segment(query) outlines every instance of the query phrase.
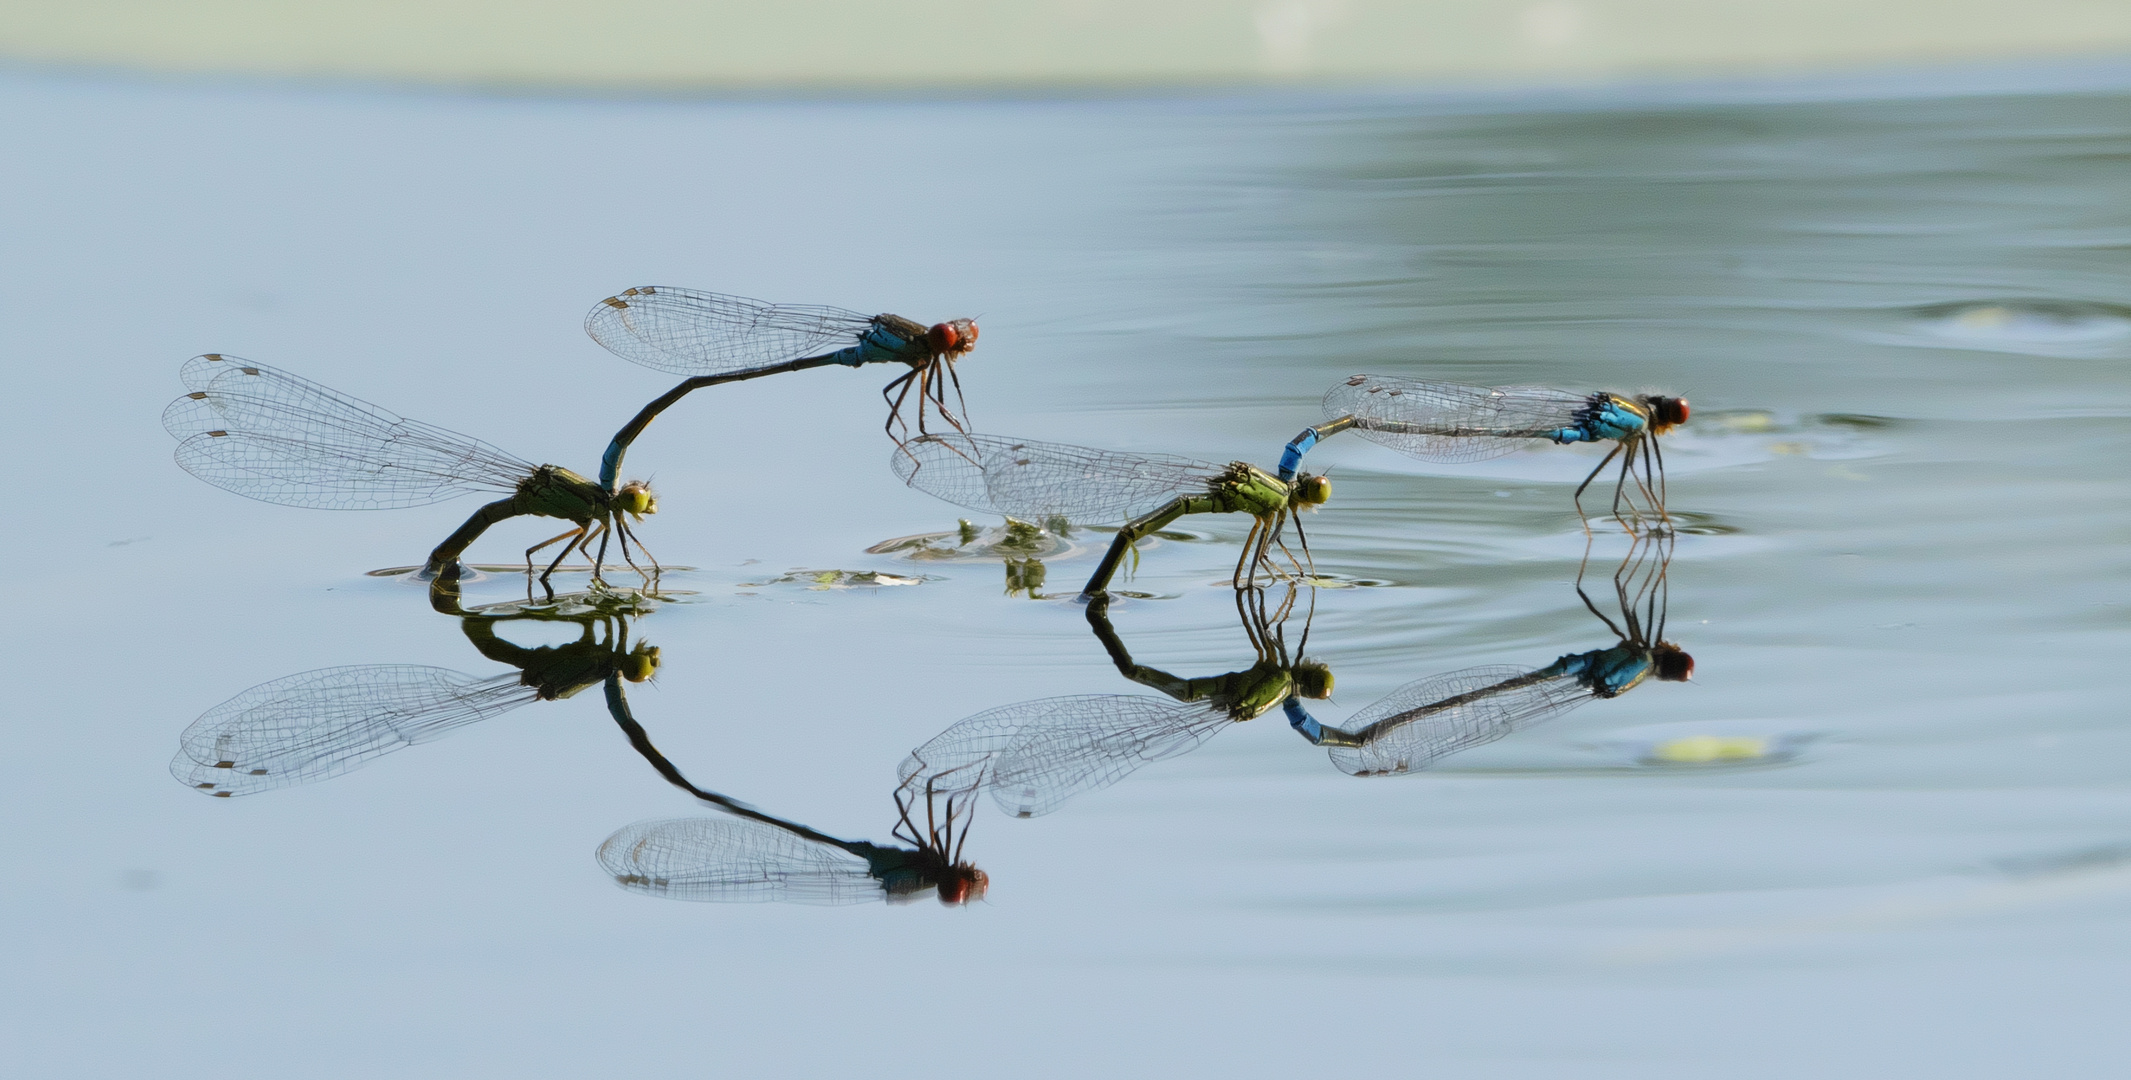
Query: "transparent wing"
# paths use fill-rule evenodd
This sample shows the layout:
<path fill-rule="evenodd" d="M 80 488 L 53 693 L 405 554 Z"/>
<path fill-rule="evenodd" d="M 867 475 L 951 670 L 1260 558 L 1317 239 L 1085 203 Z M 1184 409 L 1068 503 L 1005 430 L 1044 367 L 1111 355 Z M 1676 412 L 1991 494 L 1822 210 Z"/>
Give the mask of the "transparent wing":
<path fill-rule="evenodd" d="M 638 822 L 615 832 L 597 848 L 597 860 L 619 885 L 632 891 L 679 900 L 729 902 L 785 901 L 818 904 L 849 904 L 884 899 L 883 886 L 869 874 L 865 858 L 800 837 L 762 822 L 736 817 L 693 817 Z"/>
<path fill-rule="evenodd" d="M 510 493 L 536 467 L 477 439 L 408 419 L 289 373 L 223 354 L 206 354 L 186 362 L 180 374 L 190 392 L 170 404 L 163 413 L 165 429 L 182 441 L 175 454 L 178 465 L 207 482 L 245 496 L 276 504 L 331 509 L 380 509 L 425 505 L 477 491 Z"/>
<path fill-rule="evenodd" d="M 894 453 L 890 466 L 906 484 L 957 505 L 1039 523 L 1054 516 L 1084 523 L 1122 521 L 1153 510 L 1181 494 L 1202 493 L 1225 472 L 1221 466 L 1173 455 L 1140 455 L 989 435 L 953 433 L 926 435 L 910 441 Z"/>
<path fill-rule="evenodd" d="M 1451 672 L 1408 684 L 1350 719 L 1345 730 L 1362 736 L 1362 746 L 1329 748 L 1333 764 L 1356 777 L 1417 771 L 1448 755 L 1502 738 L 1523 726 L 1564 713 L 1590 699 L 1591 694 L 1572 677 L 1546 676 L 1517 667 L 1489 666 Z"/>
<path fill-rule="evenodd" d="M 1146 764 L 1186 753 L 1232 722 L 1224 712 L 1205 705 L 1144 696 L 1090 695 L 1033 700 L 993 709 L 964 719 L 913 751 L 898 770 L 905 789 L 951 795 L 987 786 L 1002 811 L 1019 818 L 1050 813 L 1073 795 L 1111 785 Z"/>
<path fill-rule="evenodd" d="M 1359 435 L 1414 457 L 1438 462 L 1469 462 L 1500 456 L 1528 447 L 1529 441 L 1575 423 L 1575 413 L 1586 404 L 1590 396 L 1542 387 L 1517 386 L 1492 388 L 1360 374 L 1332 387 L 1322 402 L 1328 420 L 1353 415 Z"/>
<path fill-rule="evenodd" d="M 481 679 L 443 668 L 407 665 L 366 665 L 319 669 L 260 684 L 207 711 L 183 732 L 170 771 L 181 782 L 210 795 L 235 796 L 318 781 L 353 770 L 406 746 L 438 739 L 456 729 L 513 709 L 536 699 L 536 691 L 522 685 L 516 672 Z"/>
<path fill-rule="evenodd" d="M 771 304 L 737 296 L 646 285 L 597 303 L 586 318 L 585 331 L 605 348 L 626 359 L 657 370 L 686 375 L 722 374 L 832 352 L 854 345 L 870 330 L 875 317 L 833 307 Z"/>

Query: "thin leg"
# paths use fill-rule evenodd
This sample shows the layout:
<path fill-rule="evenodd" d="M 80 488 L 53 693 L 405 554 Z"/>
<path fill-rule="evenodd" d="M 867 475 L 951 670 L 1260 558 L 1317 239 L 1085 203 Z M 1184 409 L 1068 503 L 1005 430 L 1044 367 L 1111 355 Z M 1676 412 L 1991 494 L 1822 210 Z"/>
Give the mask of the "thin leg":
<path fill-rule="evenodd" d="M 1661 502 L 1649 479 L 1650 468 L 1647 440 L 1642 440 L 1639 445 L 1631 447 L 1628 452 L 1631 458 L 1639 454 L 1643 460 L 1642 464 L 1631 467 L 1629 471 L 1634 483 L 1634 490 L 1629 499 L 1631 510 L 1638 526 L 1656 530 L 1662 528 L 1664 521 Z M 1636 501 L 1636 494 L 1640 495 L 1640 506 Z"/>
<path fill-rule="evenodd" d="M 1634 459 L 1634 452 L 1631 448 L 1622 458 L 1611 509 L 1613 515 L 1618 523 L 1632 536 L 1636 535 L 1636 528 L 1623 517 L 1620 506 L 1625 487 Z M 1633 511 L 1633 505 L 1631 500 L 1631 516 Z"/>
<path fill-rule="evenodd" d="M 1662 450 L 1657 438 L 1653 435 L 1649 440 L 1649 448 L 1655 459 L 1655 479 L 1660 516 L 1669 522 L 1669 516 L 1665 509 L 1667 496 L 1665 472 L 1662 457 Z"/>
<path fill-rule="evenodd" d="M 1642 446 L 1643 462 L 1640 480 L 1642 490 L 1660 523 L 1669 524 L 1670 520 L 1665 508 L 1664 482 L 1661 459 L 1657 457 L 1656 440 L 1653 436 L 1644 438 Z"/>
<path fill-rule="evenodd" d="M 929 363 L 924 366 L 915 369 L 918 401 L 917 425 L 920 438 L 929 434 L 926 424 L 927 404 L 932 395 L 932 367 Z"/>
<path fill-rule="evenodd" d="M 628 531 L 624 514 L 616 513 L 610 517 L 613 524 L 612 531 L 616 538 L 622 557 L 627 565 L 638 573 L 648 586 L 649 576 L 635 564 L 629 550 L 631 541 L 636 538 Z"/>
<path fill-rule="evenodd" d="M 882 389 L 882 396 L 890 405 L 889 417 L 884 426 L 884 432 L 900 444 L 907 441 L 907 437 L 898 437 L 895 429 L 900 420 L 900 410 L 918 374 L 918 370 L 914 368 L 889 383 Z M 903 389 L 891 399 L 889 395 L 899 386 Z M 906 422 L 902 427 L 907 436 L 908 426 Z"/>
<path fill-rule="evenodd" d="M 1263 540 L 1265 523 L 1261 518 L 1254 518 L 1252 525 L 1244 541 L 1238 563 L 1232 575 L 1231 587 L 1239 590 L 1255 586 L 1255 574 L 1258 562 L 1262 561 L 1264 546 Z"/>
<path fill-rule="evenodd" d="M 546 570 L 540 575 L 539 580 L 543 587 L 552 590 L 549 584 L 549 579 L 570 552 L 586 543 L 591 538 L 584 528 L 580 528 L 575 538 L 563 548 Z"/>
<path fill-rule="evenodd" d="M 944 362 L 949 377 L 952 382 L 957 394 L 958 404 L 963 415 L 967 415 L 967 409 L 966 402 L 952 358 L 948 358 Z M 957 430 L 966 434 L 967 430 L 960 418 L 951 413 L 946 413 L 947 418 L 955 426 Z M 945 413 L 944 402 L 943 413 Z"/>
<path fill-rule="evenodd" d="M 1283 510 L 1280 519 L 1280 529 L 1275 532 L 1275 541 L 1283 552 L 1289 559 L 1299 578 L 1306 578 L 1314 575 L 1314 558 L 1310 553 L 1308 544 L 1299 513 Z M 1284 542 L 1284 526 L 1290 519 L 1295 525 L 1304 556 L 1309 562 L 1307 571 Z"/>
<path fill-rule="evenodd" d="M 581 526 L 575 529 L 558 535 L 526 549 L 525 555 L 527 562 L 526 571 L 530 579 L 533 571 L 532 557 L 534 553 L 556 542 L 584 533 L 585 528 Z"/>
<path fill-rule="evenodd" d="M 1577 488 L 1573 500 L 1588 536 L 1589 531 L 1588 518 L 1581 509 L 1580 497 L 1590 484 L 1621 451 L 1621 445 L 1617 442 L 1613 448 L 1599 464 Z"/>
<path fill-rule="evenodd" d="M 652 565 L 652 572 L 647 575 L 638 567 L 638 572 L 646 577 L 646 584 L 648 588 L 654 585 L 661 569 L 657 560 L 630 527 L 627 522 L 617 519 L 625 542 L 632 541 Z"/>

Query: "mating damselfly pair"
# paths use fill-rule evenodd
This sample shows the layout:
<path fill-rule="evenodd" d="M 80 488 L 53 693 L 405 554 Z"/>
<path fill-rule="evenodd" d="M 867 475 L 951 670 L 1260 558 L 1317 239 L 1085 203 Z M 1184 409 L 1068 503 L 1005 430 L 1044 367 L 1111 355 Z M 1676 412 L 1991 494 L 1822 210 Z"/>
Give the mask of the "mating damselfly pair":
<path fill-rule="evenodd" d="M 657 499 L 646 482 L 618 480 L 624 453 L 658 415 L 695 389 L 813 367 L 900 363 L 911 369 L 884 388 L 892 435 L 914 389 L 918 435 L 927 434 L 926 413 L 932 410 L 960 431 L 964 421 L 947 406 L 947 387 L 961 393 L 953 362 L 974 347 L 978 327 L 966 318 L 926 326 L 893 314 L 867 315 L 830 307 L 778 305 L 726 295 L 660 287 L 635 287 L 598 303 L 585 320 L 588 334 L 624 359 L 691 377 L 637 412 L 609 441 L 596 482 L 562 466 L 532 464 L 473 437 L 407 418 L 280 369 L 216 353 L 194 357 L 179 372 L 188 392 L 165 409 L 164 426 L 179 440 L 177 463 L 200 478 L 241 495 L 277 504 L 328 509 L 378 509 L 420 506 L 483 491 L 507 496 L 485 505 L 431 552 L 422 570 L 426 577 L 459 575 L 461 554 L 490 526 L 517 516 L 552 517 L 571 523 L 575 528 L 525 550 L 529 575 L 537 551 L 567 541 L 539 578 L 544 587 L 573 549 L 592 555 L 595 580 L 611 538 L 632 568 L 631 543 L 658 569 L 631 526 L 657 510 Z"/>

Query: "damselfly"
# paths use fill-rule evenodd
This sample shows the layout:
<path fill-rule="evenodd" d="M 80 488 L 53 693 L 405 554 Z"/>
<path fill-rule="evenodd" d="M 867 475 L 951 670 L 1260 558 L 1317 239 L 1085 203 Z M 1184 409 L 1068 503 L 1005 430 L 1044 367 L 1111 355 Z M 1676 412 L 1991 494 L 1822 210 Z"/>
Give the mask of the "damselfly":
<path fill-rule="evenodd" d="M 1355 715 L 1344 729 L 1323 727 L 1293 698 L 1285 708 L 1292 727 L 1313 744 L 1328 747 L 1335 767 L 1355 776 L 1395 775 L 1420 770 L 1447 756 L 1500 739 L 1516 731 L 1557 717 L 1593 699 L 1618 697 L 1653 676 L 1662 681 L 1684 681 L 1693 674 L 1693 658 L 1677 644 L 1663 639 L 1668 593 L 1669 538 L 1641 539 L 1613 578 L 1622 623 L 1602 613 L 1578 584 L 1577 593 L 1587 608 L 1620 639 L 1611 647 L 1563 656 L 1537 670 L 1505 666 L 1476 667 L 1429 677 L 1406 685 Z"/>
<path fill-rule="evenodd" d="M 933 407 L 958 431 L 964 426 L 943 396 L 951 383 L 961 403 L 961 390 L 953 362 L 973 349 L 979 333 L 975 322 L 964 318 L 927 326 L 893 314 L 867 315 L 834 307 L 772 304 L 741 297 L 665 287 L 646 286 L 629 289 L 594 306 L 584 324 L 588 334 L 616 355 L 654 369 L 691 377 L 645 407 L 616 435 L 602 460 L 601 484 L 613 491 L 625 451 L 655 417 L 695 389 L 832 364 L 854 367 L 872 363 L 901 363 L 912 369 L 889 383 L 882 391 L 891 408 L 886 430 L 895 437 L 903 403 L 916 390 L 919 434 L 925 434 L 925 410 Z"/>
<path fill-rule="evenodd" d="M 1556 444 L 1611 442 L 1615 445 L 1576 489 L 1574 500 L 1581 517 L 1580 496 L 1616 456 L 1622 459 L 1611 510 L 1626 528 L 1647 512 L 1658 521 L 1666 521 L 1663 461 L 1657 437 L 1688 420 L 1689 406 L 1685 399 L 1652 394 L 1630 396 L 1603 392 L 1583 394 L 1540 387 L 1486 387 L 1358 374 L 1333 387 L 1322 401 L 1327 422 L 1303 430 L 1283 451 L 1280 476 L 1293 477 L 1304 454 L 1320 440 L 1351 427 L 1366 438 L 1425 461 L 1470 462 L 1508 454 L 1542 439 Z"/>
<path fill-rule="evenodd" d="M 507 617 L 469 616 L 460 620 L 464 634 L 485 655 L 517 670 L 484 678 L 440 667 L 413 665 L 354 665 L 314 670 L 260 684 L 207 711 L 184 731 L 170 770 L 179 781 L 210 796 L 230 797 L 320 781 L 357 769 L 407 746 L 434 741 L 462 728 L 537 701 L 566 699 L 591 686 L 605 684 L 610 702 L 620 695 L 622 682 L 644 682 L 656 672 L 660 657 L 657 647 L 629 641 L 629 611 L 613 606 L 593 614 L 567 616 L 523 613 Z M 496 624 L 527 619 L 578 623 L 580 638 L 558 646 L 525 647 L 497 635 Z M 596 605 L 612 597 L 588 594 L 583 597 Z"/>
<path fill-rule="evenodd" d="M 1125 553 L 1140 539 L 1191 513 L 1246 513 L 1254 520 L 1231 581 L 1239 588 L 1253 583 L 1260 564 L 1277 573 L 1269 554 L 1287 521 L 1300 511 L 1322 505 L 1330 496 L 1329 480 L 1308 473 L 1293 479 L 1277 479 L 1244 461 L 1224 466 L 1171 455 L 1141 455 L 988 435 L 962 433 L 916 437 L 893 455 L 890 465 L 907 484 L 955 504 L 1033 522 L 1061 519 L 1087 525 L 1127 519 L 1084 589 L 1084 595 L 1102 595 Z"/>
<path fill-rule="evenodd" d="M 957 793 L 989 790 L 996 804 L 1010 816 L 1029 817 L 1049 813 L 1074 795 L 1113 784 L 1146 764 L 1185 754 L 1230 725 L 1257 717 L 1298 696 L 1327 698 L 1334 684 L 1328 667 L 1305 659 L 1290 660 L 1280 626 L 1268 618 L 1262 591 L 1238 591 L 1239 610 L 1257 656 L 1250 668 L 1211 677 L 1183 678 L 1135 663 L 1113 631 L 1100 601 L 1089 604 L 1088 619 L 1126 678 L 1163 691 L 1168 699 L 1129 695 L 1081 695 L 1027 701 L 988 710 L 962 720 L 911 752 L 899 771 L 904 783 Z"/>
<path fill-rule="evenodd" d="M 557 465 L 532 465 L 478 439 L 409 419 L 289 373 L 219 353 L 191 358 L 179 373 L 188 391 L 164 410 L 163 425 L 179 442 L 176 463 L 204 481 L 245 496 L 275 504 L 326 509 L 384 509 L 426 505 L 482 490 L 509 496 L 483 506 L 432 552 L 423 570 L 427 576 L 457 577 L 459 555 L 492 524 L 520 515 L 548 516 L 571 522 L 576 528 L 526 550 L 528 574 L 534 553 L 559 541 L 568 541 L 540 578 L 544 586 L 567 555 L 599 536 L 603 555 L 609 530 L 622 539 L 622 554 L 629 563 L 630 521 L 656 512 L 657 502 L 648 485 L 634 481 L 612 490 Z"/>
<path fill-rule="evenodd" d="M 961 857 L 969 826 L 966 819 L 957 833 L 954 818 L 967 812 L 949 796 L 943 815 L 935 816 L 933 799 L 925 798 L 923 827 L 916 822 L 917 794 L 906 787 L 895 792 L 899 816 L 893 835 L 910 848 L 843 839 L 764 813 L 734 800 L 687 785 L 694 794 L 721 807 L 731 816 L 674 818 L 633 823 L 611 835 L 596 849 L 599 864 L 626 890 L 672 899 L 721 902 L 789 902 L 836 905 L 873 901 L 910 902 L 931 891 L 946 906 L 960 905 L 982 898 L 989 886 L 988 875 Z"/>

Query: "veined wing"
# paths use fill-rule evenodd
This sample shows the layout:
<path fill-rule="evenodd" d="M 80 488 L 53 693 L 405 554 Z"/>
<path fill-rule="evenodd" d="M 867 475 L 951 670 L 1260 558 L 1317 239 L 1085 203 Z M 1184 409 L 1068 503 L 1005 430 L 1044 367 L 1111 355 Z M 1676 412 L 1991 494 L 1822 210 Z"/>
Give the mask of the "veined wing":
<path fill-rule="evenodd" d="M 638 822 L 615 832 L 596 849 L 599 863 L 624 889 L 678 900 L 732 902 L 790 902 L 838 905 L 884 899 L 884 886 L 869 874 L 867 860 L 855 854 L 794 835 L 767 823 L 736 817 L 692 817 Z"/>
<path fill-rule="evenodd" d="M 425 505 L 477 491 L 510 493 L 536 467 L 484 442 L 397 415 L 289 373 L 222 354 L 205 354 L 186 362 L 180 374 L 190 392 L 168 405 L 162 417 L 167 430 L 182 441 L 175 454 L 179 465 L 204 481 L 245 496 L 277 504 L 330 509 L 380 509 Z"/>
<path fill-rule="evenodd" d="M 1121 521 L 1152 510 L 1180 494 L 1204 492 L 1224 472 L 1221 466 L 1175 455 L 1142 455 L 982 434 L 951 433 L 926 435 L 906 443 L 892 455 L 891 467 L 906 484 L 957 505 L 1038 523 L 1054 517 L 1085 523 Z"/>
<path fill-rule="evenodd" d="M 1362 737 L 1361 747 L 1330 747 L 1332 762 L 1344 772 L 1362 777 L 1420 770 L 1445 756 L 1499 739 L 1522 727 L 1563 713 L 1590 699 L 1591 694 L 1572 677 L 1546 676 L 1517 667 L 1487 666 L 1446 673 L 1408 684 L 1351 718 L 1344 730 Z"/>
<path fill-rule="evenodd" d="M 1161 698 L 1121 695 L 1085 695 L 1034 700 L 992 709 L 964 719 L 913 751 L 898 771 L 905 790 L 952 794 L 987 786 L 1000 809 L 1013 816 L 1030 817 L 1048 813 L 1076 794 L 1111 785 L 1146 764 L 1186 753 L 1232 722 L 1226 713 L 1202 703 L 1183 703 Z"/>
<path fill-rule="evenodd" d="M 585 329 L 592 338 L 617 355 L 653 369 L 684 375 L 722 374 L 833 352 L 855 345 L 870 329 L 875 317 L 835 307 L 771 304 L 738 296 L 645 285 L 602 301 L 586 316 Z"/>
<path fill-rule="evenodd" d="M 213 796 L 233 796 L 314 782 L 359 768 L 402 747 L 438 739 L 460 727 L 492 717 L 536 699 L 536 690 L 522 685 L 516 672 L 481 679 L 443 668 L 408 665 L 365 665 L 319 669 L 260 684 L 207 711 L 184 731 L 170 770 L 179 781 Z"/>
<path fill-rule="evenodd" d="M 1326 418 L 1356 417 L 1356 431 L 1365 438 L 1426 461 L 1467 462 L 1501 456 L 1529 446 L 1529 441 L 1574 423 L 1574 413 L 1587 402 L 1589 396 L 1542 387 L 1484 387 L 1360 374 L 1335 385 L 1323 401 Z"/>

